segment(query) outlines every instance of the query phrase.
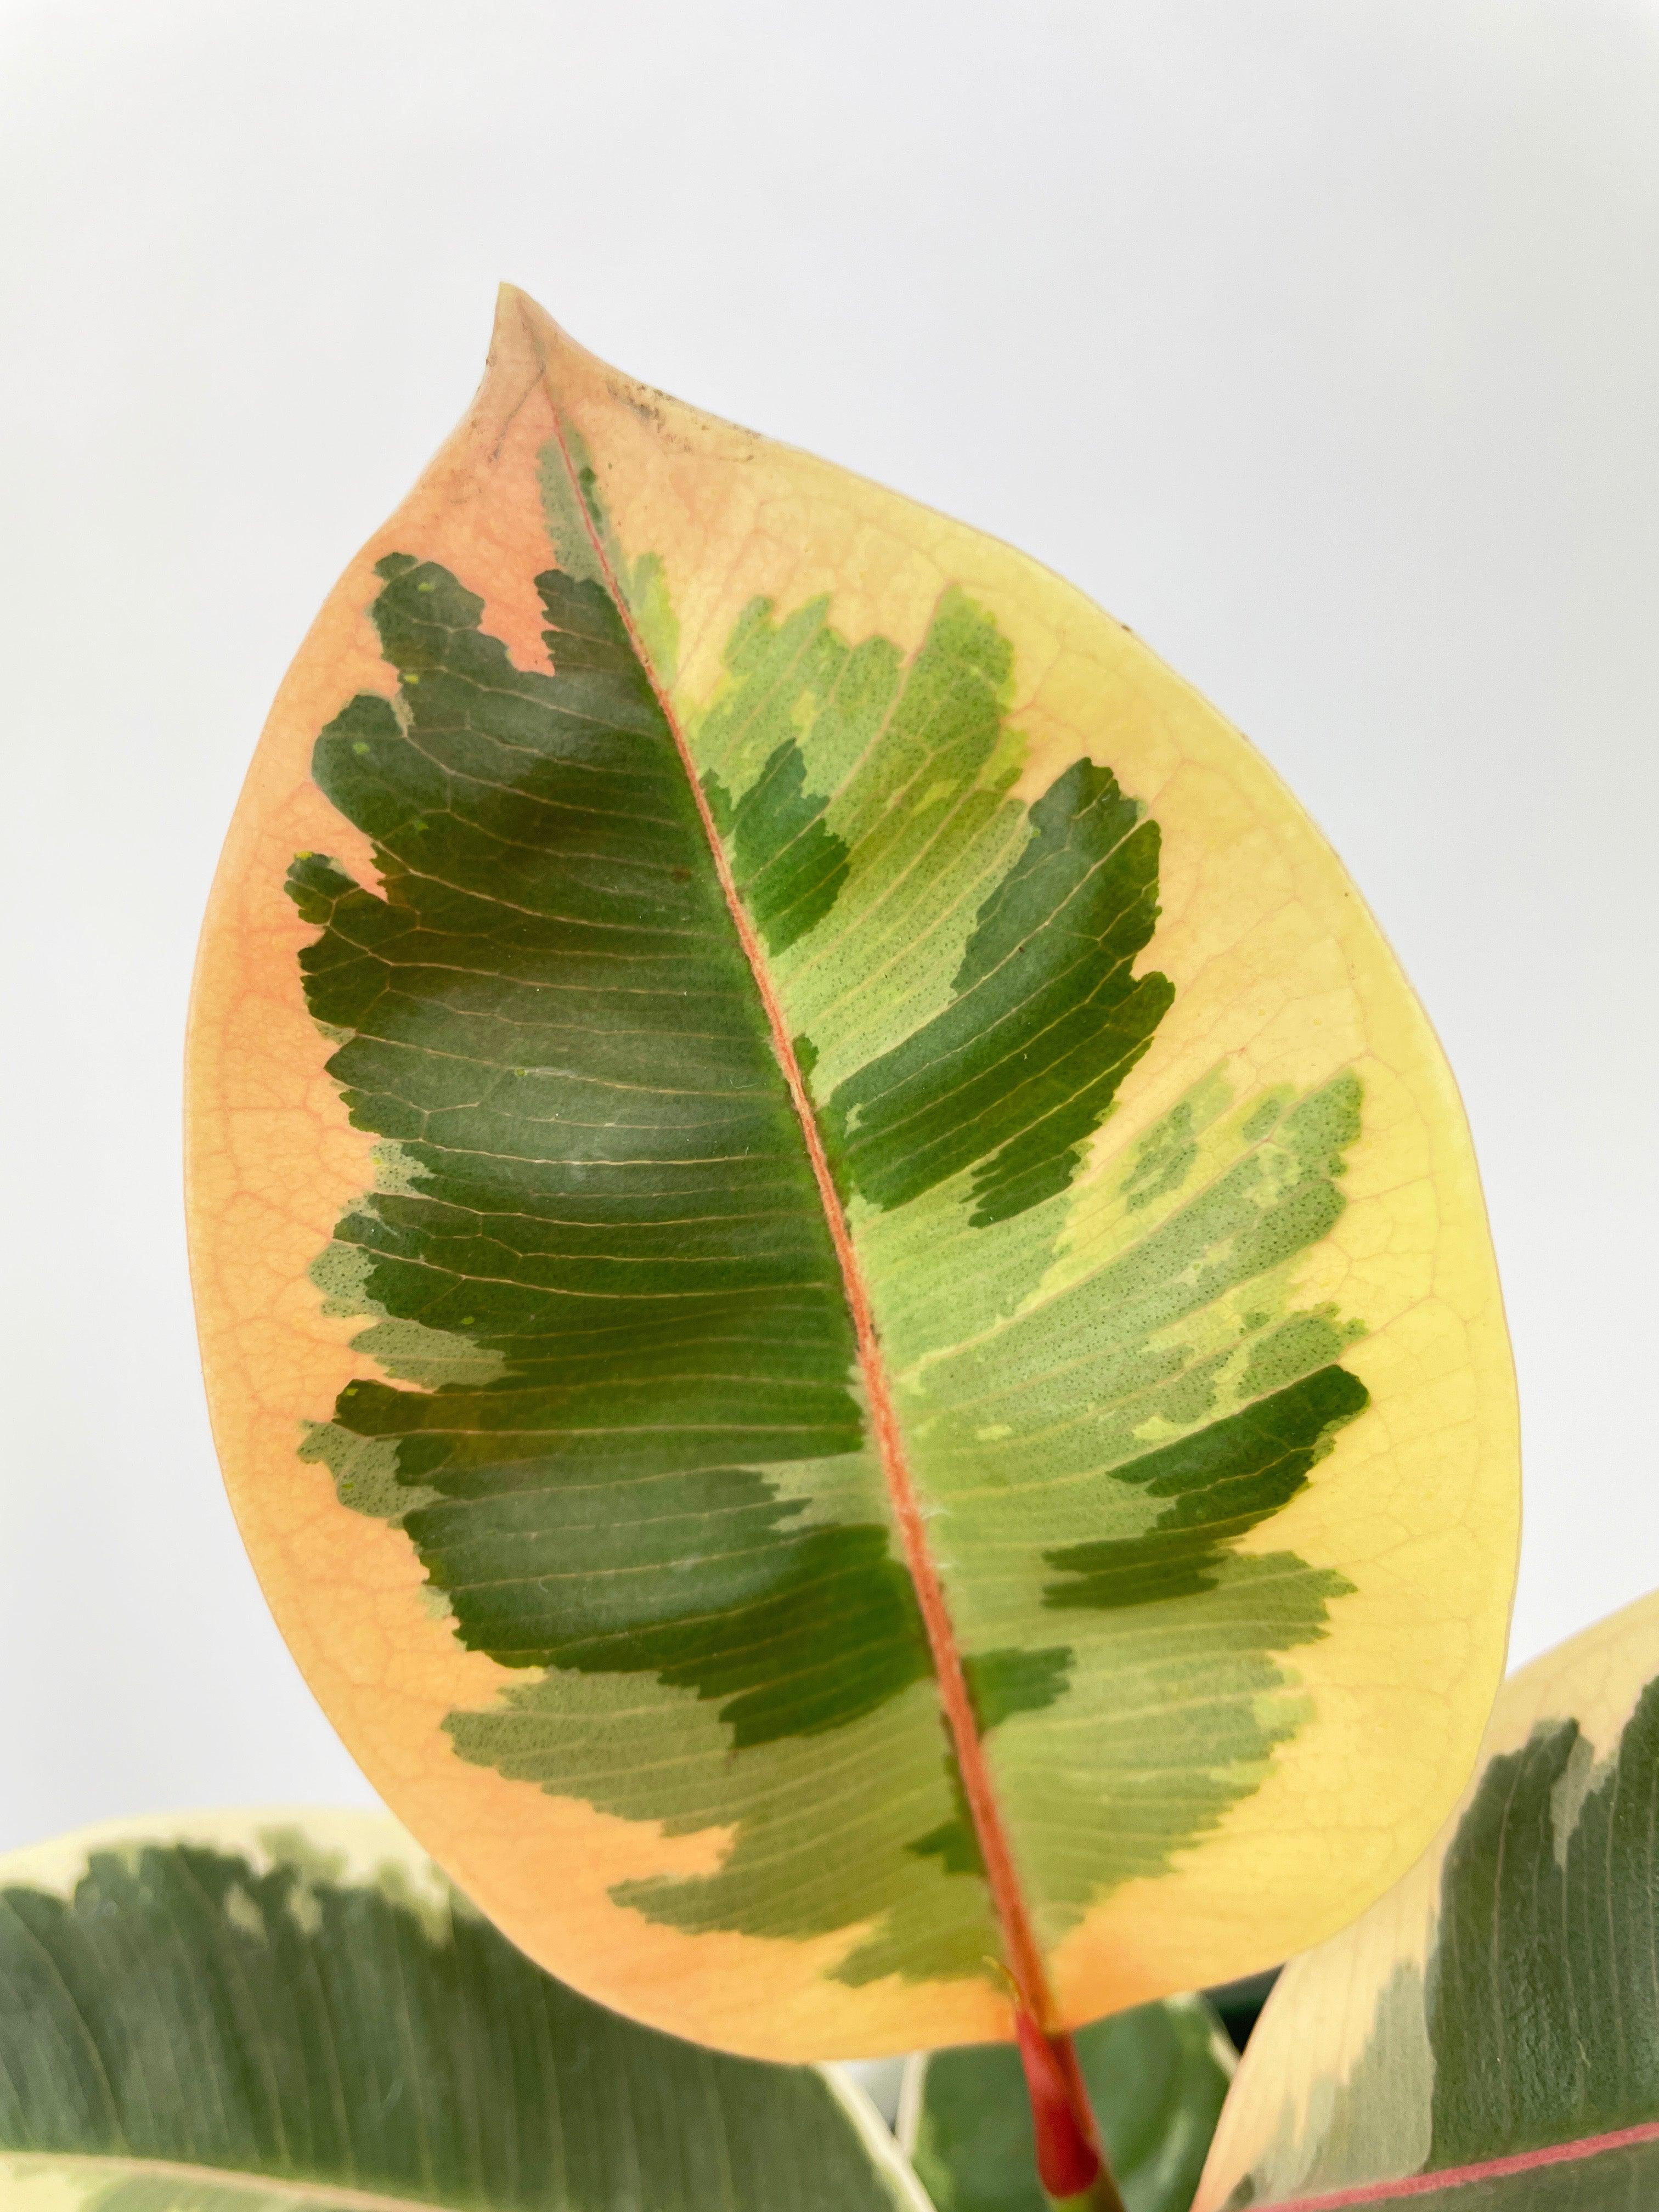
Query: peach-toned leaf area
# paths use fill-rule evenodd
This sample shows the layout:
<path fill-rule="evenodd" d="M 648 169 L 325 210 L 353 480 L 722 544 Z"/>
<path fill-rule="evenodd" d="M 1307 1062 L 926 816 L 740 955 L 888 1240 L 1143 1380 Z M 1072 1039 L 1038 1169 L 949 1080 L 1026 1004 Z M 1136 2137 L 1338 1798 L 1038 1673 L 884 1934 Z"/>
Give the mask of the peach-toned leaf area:
<path fill-rule="evenodd" d="M 649 392 L 591 358 L 509 289 L 479 398 L 447 447 L 331 594 L 279 696 L 234 823 L 204 938 L 191 1040 L 191 1226 L 204 1357 L 227 1482 L 269 1599 L 308 1680 L 377 1787 L 453 1878 L 532 1956 L 594 1996 L 662 2027 L 763 2057 L 860 2055 L 1007 2033 L 1010 1987 L 1051 2028 L 1272 1961 L 1346 1921 L 1410 1863 L 1465 1782 L 1498 1669 L 1514 1568 L 1516 1474 L 1511 1379 L 1478 1184 L 1457 1099 L 1425 1018 L 1337 861 L 1257 755 L 1126 631 L 1022 555 L 857 479 Z"/>

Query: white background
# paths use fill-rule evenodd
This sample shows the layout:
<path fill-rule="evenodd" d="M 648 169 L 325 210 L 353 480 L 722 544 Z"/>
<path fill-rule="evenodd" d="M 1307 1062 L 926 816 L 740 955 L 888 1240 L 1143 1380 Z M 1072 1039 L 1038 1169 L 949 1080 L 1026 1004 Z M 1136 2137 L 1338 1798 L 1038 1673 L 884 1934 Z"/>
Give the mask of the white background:
<path fill-rule="evenodd" d="M 1079 581 L 1194 680 L 1261 745 L 1326 827 L 1413 974 L 1462 1081 L 1486 1176 L 1522 1382 L 1529 1513 L 1515 1648 L 1521 1658 L 1659 1583 L 1654 1440 L 1655 719 L 1659 695 L 1659 6 L 1584 0 L 283 0 L 279 6 L 39 0 L 0 9 L 3 849 L 3 1491 L 0 1497 L 0 1846 L 109 1815 L 211 1802 L 367 1796 L 271 1629 L 219 1492 L 195 1367 L 180 1221 L 177 1127 L 180 1038 L 194 934 L 221 837 L 270 694 L 332 579 L 464 409 L 481 366 L 496 278 L 527 287 L 586 344 L 659 386 L 886 481 L 1016 542 Z"/>

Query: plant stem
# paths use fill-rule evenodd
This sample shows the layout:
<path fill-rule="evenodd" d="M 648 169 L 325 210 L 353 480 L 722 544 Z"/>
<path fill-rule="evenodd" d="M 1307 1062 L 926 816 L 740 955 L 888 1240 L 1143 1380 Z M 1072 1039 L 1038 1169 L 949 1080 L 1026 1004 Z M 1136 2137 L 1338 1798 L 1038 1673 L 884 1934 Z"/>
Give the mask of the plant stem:
<path fill-rule="evenodd" d="M 1016 2004 L 1016 2029 L 1031 2109 L 1039 2177 L 1051 2204 L 1067 2212 L 1125 2212 L 1122 2202 L 1105 2160 L 1087 2090 L 1069 2033 L 1045 2032 L 1023 2002 Z"/>

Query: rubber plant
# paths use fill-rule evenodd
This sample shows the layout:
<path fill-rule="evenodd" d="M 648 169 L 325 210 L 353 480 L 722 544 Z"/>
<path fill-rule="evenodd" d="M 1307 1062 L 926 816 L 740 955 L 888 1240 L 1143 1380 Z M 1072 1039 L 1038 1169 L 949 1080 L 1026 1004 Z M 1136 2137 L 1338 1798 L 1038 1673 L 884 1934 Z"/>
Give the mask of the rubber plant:
<path fill-rule="evenodd" d="M 1273 1962 L 1341 1929 L 1410 1867 L 1468 1778 L 1501 1668 L 1518 1514 L 1513 1385 L 1477 1178 L 1455 1090 L 1425 1018 L 1340 865 L 1262 760 L 1128 632 L 1019 553 L 830 466 L 672 402 L 598 362 L 509 289 L 482 389 L 460 428 L 330 596 L 283 688 L 237 810 L 204 933 L 191 1042 L 190 1214 L 204 1362 L 226 1480 L 269 1601 L 307 1680 L 376 1788 L 478 1915 L 578 1996 L 731 2057 L 677 2060 L 664 2084 L 737 2082 L 732 2067 L 1012 2042 L 1024 2065 L 1041 2187 L 1053 2201 L 1116 2204 L 1073 2028 Z M 319 1924 L 302 1861 L 264 1844 L 212 1859 L 224 1892 Z M 975 2201 L 948 2143 L 953 2061 L 911 2096 L 917 2156 L 944 2201 Z"/>

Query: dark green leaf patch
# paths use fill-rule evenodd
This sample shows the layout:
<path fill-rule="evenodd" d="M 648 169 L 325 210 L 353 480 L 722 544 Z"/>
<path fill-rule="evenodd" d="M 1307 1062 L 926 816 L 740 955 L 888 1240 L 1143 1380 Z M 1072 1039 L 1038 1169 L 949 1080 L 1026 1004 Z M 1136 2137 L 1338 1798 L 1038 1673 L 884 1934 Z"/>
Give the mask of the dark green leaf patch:
<path fill-rule="evenodd" d="M 1076 1579 L 1050 1584 L 1044 1601 L 1050 1607 L 1115 1610 L 1195 1594 L 1213 1587 L 1224 1561 L 1243 1535 L 1275 1513 L 1304 1486 L 1313 1465 L 1330 1449 L 1335 1430 L 1365 1409 L 1369 1395 L 1362 1383 L 1341 1366 L 1330 1365 L 1178 1441 L 1116 1468 L 1115 1478 L 1174 1501 L 1140 1536 L 1062 1547 L 1048 1553 L 1048 1564 Z"/>
<path fill-rule="evenodd" d="M 463 1638 L 503 1662 L 602 1673 L 647 1672 L 719 1700 L 736 1747 L 833 1729 L 878 1706 L 901 1687 L 931 1673 L 911 1584 L 878 1525 L 792 1528 L 802 1508 L 750 1470 L 726 1469 L 598 1480 L 536 1483 L 526 1468 L 511 1490 L 472 1489 L 465 1498 L 412 1512 L 404 1522 L 439 1585 L 448 1589 Z M 487 1516 L 471 1509 L 479 1497 L 492 1499 Z"/>
<path fill-rule="evenodd" d="M 975 1168 L 976 1222 L 988 1224 L 1018 1213 L 1066 1187 L 1081 1158 L 1081 1146 L 1108 1112 L 1124 1078 L 1145 1052 L 1175 994 L 1166 976 L 1131 972 L 1157 921 L 1158 827 L 1121 793 L 1110 771 L 1078 760 L 1030 810 L 1031 836 L 1015 866 L 984 902 L 956 978 L 953 1001 L 911 1037 L 842 1083 L 830 1099 L 827 1118 L 854 1187 L 883 1207 L 899 1206 L 966 1168 Z"/>
<path fill-rule="evenodd" d="M 398 1141 L 404 1176 L 342 1220 L 336 1240 L 356 1255 L 365 1307 L 497 1355 L 494 1379 L 418 1392 L 358 1381 L 337 1402 L 335 1431 L 395 1445 L 406 1528 L 465 1643 L 507 1664 L 653 1674 L 718 1701 L 738 1745 L 833 1729 L 873 1709 L 930 1670 L 913 1593 L 880 1519 L 799 1525 L 808 1500 L 781 1495 L 759 1468 L 856 1455 L 864 1441 L 845 1297 L 799 1130 L 672 738 L 613 603 L 599 584 L 550 571 L 538 579 L 555 674 L 522 671 L 477 626 L 482 604 L 436 565 L 390 556 L 374 614 L 401 697 L 355 699 L 319 738 L 313 774 L 337 807 L 374 838 L 384 899 L 313 855 L 295 864 L 293 894 L 323 933 L 301 957 L 313 1014 L 347 1037 L 329 1064 L 358 1125 Z"/>
<path fill-rule="evenodd" d="M 770 755 L 757 781 L 735 807 L 712 772 L 704 784 L 718 827 L 730 846 L 737 888 L 772 953 L 785 950 L 831 908 L 847 877 L 847 846 L 824 825 L 824 799 L 805 793 L 805 765 L 798 744 L 782 744 Z"/>
<path fill-rule="evenodd" d="M 963 1665 L 979 1732 L 983 1735 L 1018 1713 L 1042 1711 L 1061 1696 L 1073 1655 L 1068 1646 L 1027 1650 L 1012 1648 L 969 1655 Z"/>

